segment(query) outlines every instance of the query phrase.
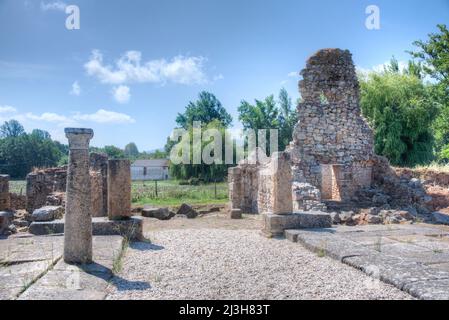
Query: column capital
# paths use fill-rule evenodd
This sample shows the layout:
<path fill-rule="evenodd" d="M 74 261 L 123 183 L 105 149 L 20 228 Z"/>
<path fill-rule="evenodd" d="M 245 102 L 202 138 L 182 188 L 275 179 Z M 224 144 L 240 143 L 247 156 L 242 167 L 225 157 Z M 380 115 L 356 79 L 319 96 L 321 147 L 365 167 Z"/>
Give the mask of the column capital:
<path fill-rule="evenodd" d="M 79 149 L 83 150 L 84 149 L 88 149 L 90 140 L 94 137 L 94 133 L 92 129 L 82 128 L 66 128 L 65 131 L 66 137 L 68 138 L 69 142 L 69 149 L 74 150 Z"/>

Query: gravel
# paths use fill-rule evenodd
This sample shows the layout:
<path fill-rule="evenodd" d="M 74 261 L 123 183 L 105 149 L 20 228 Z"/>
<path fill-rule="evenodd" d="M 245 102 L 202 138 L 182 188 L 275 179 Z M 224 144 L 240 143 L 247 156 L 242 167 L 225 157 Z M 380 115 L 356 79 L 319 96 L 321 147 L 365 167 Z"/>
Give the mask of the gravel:
<path fill-rule="evenodd" d="M 190 299 L 194 300 L 223 299 L 369 299 L 412 299 L 409 295 L 391 286 L 369 277 L 355 269 L 326 257 L 320 257 L 297 244 L 284 240 L 263 238 L 257 230 L 192 229 L 154 231 L 150 235 L 152 243 L 134 243 L 128 248 L 123 263 L 123 269 L 110 283 L 108 299 Z"/>

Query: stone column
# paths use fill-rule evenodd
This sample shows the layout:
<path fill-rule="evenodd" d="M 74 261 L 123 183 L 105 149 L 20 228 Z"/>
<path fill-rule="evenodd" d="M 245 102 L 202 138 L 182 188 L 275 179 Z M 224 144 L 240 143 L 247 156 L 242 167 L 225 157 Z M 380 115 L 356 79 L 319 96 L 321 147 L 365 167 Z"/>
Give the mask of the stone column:
<path fill-rule="evenodd" d="M 131 207 L 131 165 L 129 160 L 108 160 L 108 216 L 110 220 L 121 220 L 130 218 L 132 216 Z"/>
<path fill-rule="evenodd" d="M 93 136 L 93 129 L 66 128 L 65 132 L 69 142 L 69 162 L 68 169 L 65 219 L 64 236 L 64 261 L 68 263 L 84 264 L 92 262 L 92 230 L 90 177 L 89 172 L 89 143 Z"/>
<path fill-rule="evenodd" d="M 11 209 L 10 201 L 9 186 L 9 175 L 0 175 L 0 211 L 6 211 Z"/>

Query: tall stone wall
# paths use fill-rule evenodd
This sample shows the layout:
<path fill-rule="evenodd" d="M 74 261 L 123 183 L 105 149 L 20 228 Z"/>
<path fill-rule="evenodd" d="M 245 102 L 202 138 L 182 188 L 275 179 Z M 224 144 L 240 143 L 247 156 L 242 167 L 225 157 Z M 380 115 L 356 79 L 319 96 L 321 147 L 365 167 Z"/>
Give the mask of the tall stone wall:
<path fill-rule="evenodd" d="M 373 145 L 373 133 L 361 114 L 359 103 L 359 87 L 354 65 L 349 51 L 337 49 L 325 49 L 319 51 L 308 60 L 305 68 L 301 73 L 303 79 L 298 83 L 303 101 L 298 105 L 299 119 L 294 131 L 293 140 L 289 148 L 292 158 L 292 164 L 295 168 L 295 182 L 305 184 L 309 189 L 309 184 L 317 188 L 321 193 L 316 193 L 316 201 L 320 202 L 320 197 L 325 200 L 349 201 L 357 190 L 363 187 L 371 185 L 374 152 Z M 296 192 L 300 192 L 301 188 L 297 188 Z"/>

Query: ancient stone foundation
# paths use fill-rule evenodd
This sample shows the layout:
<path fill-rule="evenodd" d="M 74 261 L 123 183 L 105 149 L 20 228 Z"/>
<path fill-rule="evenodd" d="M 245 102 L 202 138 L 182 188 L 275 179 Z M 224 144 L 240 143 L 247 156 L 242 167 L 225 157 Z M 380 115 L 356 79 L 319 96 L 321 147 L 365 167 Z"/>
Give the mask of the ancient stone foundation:
<path fill-rule="evenodd" d="M 132 216 L 131 207 L 131 177 L 130 160 L 108 160 L 108 216 L 110 220 L 119 220 L 129 218 Z"/>

